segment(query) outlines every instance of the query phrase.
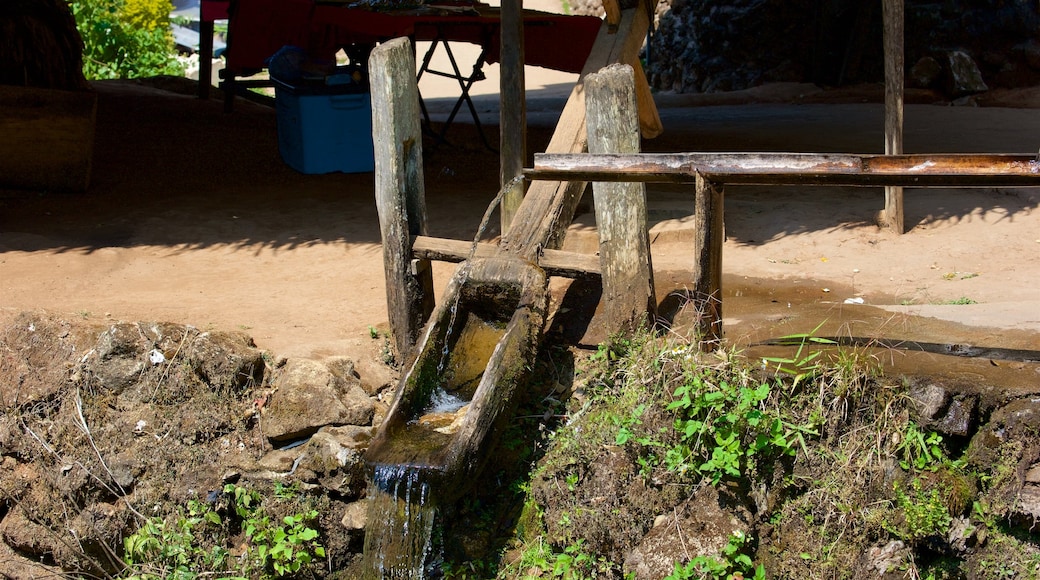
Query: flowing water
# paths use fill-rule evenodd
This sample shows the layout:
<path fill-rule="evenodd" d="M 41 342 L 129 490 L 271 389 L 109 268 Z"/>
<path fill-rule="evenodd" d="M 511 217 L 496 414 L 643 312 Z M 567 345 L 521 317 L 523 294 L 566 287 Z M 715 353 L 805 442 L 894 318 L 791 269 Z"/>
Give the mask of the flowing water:
<path fill-rule="evenodd" d="M 376 465 L 372 479 L 368 483 L 369 505 L 364 548 L 364 572 L 367 579 L 380 579 L 421 580 L 426 577 L 426 564 L 433 550 L 432 534 L 436 508 L 430 495 L 430 484 L 423 480 L 423 469 L 402 465 Z"/>

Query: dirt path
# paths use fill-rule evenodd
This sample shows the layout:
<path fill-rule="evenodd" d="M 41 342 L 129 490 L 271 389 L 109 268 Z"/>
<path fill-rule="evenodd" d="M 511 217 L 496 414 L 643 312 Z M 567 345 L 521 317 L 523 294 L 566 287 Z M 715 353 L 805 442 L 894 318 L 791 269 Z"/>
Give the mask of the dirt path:
<path fill-rule="evenodd" d="M 386 327 L 385 297 L 371 174 L 300 175 L 279 159 L 274 110 L 240 101 L 234 113 L 226 116 L 218 103 L 128 82 L 100 83 L 94 182 L 86 195 L 53 195 L 0 191 L 0 309 L 6 314 L 27 309 L 43 309 L 98 320 L 170 320 L 204 328 L 245 329 L 261 347 L 285 356 L 370 355 L 383 345 L 370 337 L 369 327 Z M 727 193 L 726 289 L 735 299 L 757 287 L 766 305 L 789 301 L 769 294 L 800 295 L 805 302 L 840 305 L 845 298 L 861 297 L 898 315 L 917 314 L 1014 332 L 978 330 L 984 341 L 1011 341 L 1012 347 L 1040 349 L 1040 190 L 909 190 L 906 207 L 908 234 L 898 237 L 879 230 L 872 221 L 882 202 L 881 191 L 826 188 L 731 188 Z M 877 152 L 881 144 L 881 108 L 875 104 L 783 104 L 688 106 L 692 100 L 664 96 L 662 114 L 667 134 L 645 146 L 654 151 L 762 150 Z M 428 151 L 425 166 L 431 235 L 469 239 L 497 187 L 497 155 L 480 147 L 472 126 L 461 124 L 448 134 L 456 145 Z M 1036 151 L 1040 117 L 1035 110 L 914 105 L 907 110 L 907 151 Z M 693 200 L 680 188 L 652 186 L 649 193 L 660 298 L 683 283 L 691 264 L 688 221 Z M 531 150 L 541 150 L 563 100 L 552 97 L 532 113 Z M 733 340 L 748 336 L 751 317 L 736 306 L 727 309 L 727 327 Z M 589 216 L 581 216 L 570 239 L 574 247 L 595 251 Z M 436 265 L 436 288 L 442 288 L 452 266 Z"/>

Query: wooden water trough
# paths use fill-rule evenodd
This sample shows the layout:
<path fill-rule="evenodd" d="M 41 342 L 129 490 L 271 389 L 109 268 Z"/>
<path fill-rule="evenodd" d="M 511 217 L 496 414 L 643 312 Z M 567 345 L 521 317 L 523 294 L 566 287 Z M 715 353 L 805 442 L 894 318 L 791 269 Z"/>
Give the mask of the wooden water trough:
<path fill-rule="evenodd" d="M 654 303 L 650 265 L 615 271 L 612 264 L 623 262 L 602 257 L 634 254 L 650 258 L 644 200 L 622 204 L 608 221 L 617 241 L 598 258 L 558 250 L 586 184 L 545 182 L 532 186 L 514 212 L 503 203 L 503 214 L 512 213 L 511 224 L 498 245 L 460 242 L 427 237 L 418 98 L 413 51 L 405 38 L 377 46 L 370 59 L 377 202 L 383 243 L 389 319 L 398 352 L 407 362 L 388 415 L 365 454 L 370 466 L 403 465 L 422 471 L 424 480 L 436 486 L 442 501 L 462 491 L 482 465 L 503 419 L 510 417 L 517 387 L 525 382 L 533 365 L 546 320 L 549 275 L 586 276 L 602 272 L 605 293 L 618 297 L 611 304 L 619 323 L 636 324 Z M 589 150 L 638 152 L 640 124 L 633 92 L 618 88 L 633 85 L 633 68 L 625 67 L 626 75 L 596 73 L 602 66 L 634 57 L 645 30 L 646 10 L 626 9 L 618 28 L 626 33 L 601 33 L 550 143 L 550 150 L 575 152 Z M 453 277 L 440 303 L 434 311 L 430 259 L 465 260 Z M 616 200 L 643 193 L 642 184 L 605 184 L 596 191 L 614 191 Z M 631 147 L 611 147 L 621 126 Z M 630 98 L 622 108 L 632 114 L 619 124 L 617 98 Z M 597 206 L 613 208 L 611 200 L 597 198 Z M 628 206 L 643 209 L 642 215 L 621 211 Z M 446 410 L 450 421 L 439 420 Z"/>

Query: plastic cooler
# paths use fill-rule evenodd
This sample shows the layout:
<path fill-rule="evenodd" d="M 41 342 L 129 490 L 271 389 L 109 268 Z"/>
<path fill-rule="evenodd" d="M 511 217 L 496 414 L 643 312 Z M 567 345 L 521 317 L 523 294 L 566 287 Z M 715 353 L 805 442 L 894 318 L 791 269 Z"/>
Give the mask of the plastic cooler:
<path fill-rule="evenodd" d="M 337 82 L 338 75 L 332 75 L 321 82 L 305 81 L 291 83 L 275 78 L 277 121 L 279 148 L 283 160 L 294 169 L 304 174 L 319 174 L 337 172 L 353 173 L 370 172 L 374 170 L 371 111 L 371 98 L 366 86 L 359 83 Z"/>

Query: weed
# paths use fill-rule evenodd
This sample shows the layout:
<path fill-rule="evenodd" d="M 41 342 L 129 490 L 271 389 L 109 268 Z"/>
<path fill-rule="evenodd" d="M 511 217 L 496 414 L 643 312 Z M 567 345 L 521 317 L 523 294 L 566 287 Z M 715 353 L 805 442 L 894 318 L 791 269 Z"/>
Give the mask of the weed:
<path fill-rule="evenodd" d="M 763 565 L 755 567 L 749 555 L 744 553 L 747 540 L 747 535 L 737 529 L 730 537 L 720 556 L 697 556 L 685 565 L 676 563 L 673 573 L 665 578 L 668 580 L 709 579 L 737 579 L 752 578 L 756 580 L 764 580 L 766 576 Z"/>
<path fill-rule="evenodd" d="M 792 357 L 763 357 L 763 364 L 774 363 L 777 373 L 784 373 L 793 376 L 792 390 L 805 380 L 814 377 L 822 367 L 817 360 L 822 353 L 820 350 L 809 352 L 810 345 L 835 345 L 835 341 L 815 336 L 826 320 L 815 327 L 811 332 L 788 335 L 780 338 L 778 344 L 798 347 L 795 353 Z"/>
<path fill-rule="evenodd" d="M 258 491 L 229 484 L 223 490 L 230 503 L 226 516 L 207 503 L 191 500 L 171 519 L 151 518 L 136 532 L 124 540 L 125 578 L 148 580 L 162 578 L 191 578 L 213 575 L 229 578 L 279 578 L 296 574 L 317 558 L 325 558 L 325 548 L 317 542 L 318 532 L 309 525 L 318 518 L 316 509 L 286 516 L 273 522 L 262 506 L 262 497 Z M 247 541 L 243 546 L 241 555 L 233 558 L 228 547 L 235 530 L 241 530 Z M 274 491 L 281 497 L 297 493 L 290 487 L 283 486 Z"/>
<path fill-rule="evenodd" d="M 939 303 L 941 305 L 968 305 L 977 304 L 978 302 L 970 298 L 962 296 L 962 297 L 955 299 Z"/>
<path fill-rule="evenodd" d="M 931 536 L 942 536 L 948 532 L 952 519 L 943 497 L 950 492 L 941 485 L 925 490 L 920 478 L 914 477 L 908 490 L 898 484 L 894 485 L 896 517 L 883 523 L 884 528 L 900 539 L 912 544 Z"/>

